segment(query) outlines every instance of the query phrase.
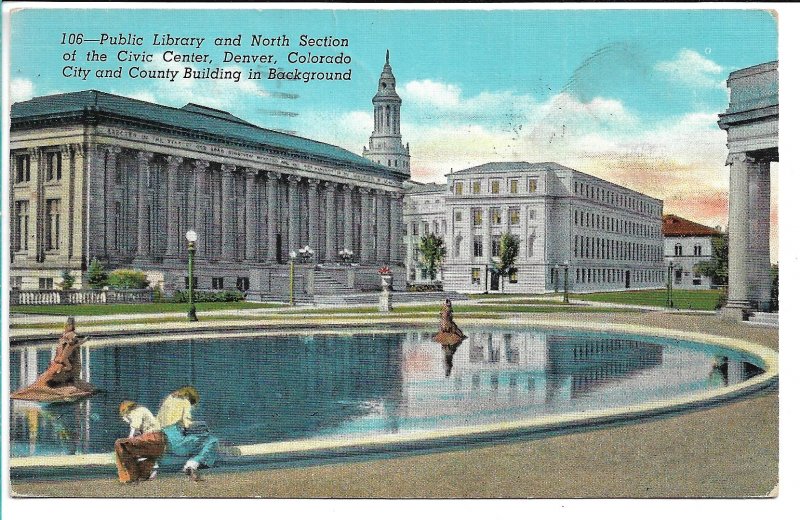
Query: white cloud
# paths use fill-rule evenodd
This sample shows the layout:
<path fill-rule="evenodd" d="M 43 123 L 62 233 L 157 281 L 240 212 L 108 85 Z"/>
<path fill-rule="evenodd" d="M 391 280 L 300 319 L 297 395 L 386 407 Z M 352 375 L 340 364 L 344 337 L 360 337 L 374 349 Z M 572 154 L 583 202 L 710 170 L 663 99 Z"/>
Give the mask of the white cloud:
<path fill-rule="evenodd" d="M 33 82 L 25 78 L 15 78 L 10 81 L 9 88 L 10 99 L 12 103 L 14 103 L 31 99 L 34 95 L 35 88 Z"/>
<path fill-rule="evenodd" d="M 461 88 L 456 85 L 443 83 L 428 79 L 411 81 L 407 83 L 399 88 L 399 93 L 406 102 L 426 106 L 430 105 L 438 107 L 458 107 L 461 101 Z"/>
<path fill-rule="evenodd" d="M 673 82 L 685 84 L 690 86 L 706 88 L 726 88 L 724 80 L 720 77 L 724 70 L 722 66 L 690 49 L 681 49 L 673 60 L 656 63 L 654 67 L 656 71 L 663 73 Z"/>

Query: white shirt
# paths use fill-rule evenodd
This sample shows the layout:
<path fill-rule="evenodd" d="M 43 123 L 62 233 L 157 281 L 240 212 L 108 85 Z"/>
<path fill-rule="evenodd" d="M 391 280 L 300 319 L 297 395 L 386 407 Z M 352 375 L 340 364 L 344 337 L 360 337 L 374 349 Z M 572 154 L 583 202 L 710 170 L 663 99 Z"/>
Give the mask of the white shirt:
<path fill-rule="evenodd" d="M 143 406 L 138 406 L 123 416 L 123 420 L 131 426 L 131 435 L 149 433 L 161 430 L 159 421 L 154 417 L 150 410 Z"/>
<path fill-rule="evenodd" d="M 189 427 L 192 423 L 191 410 L 191 404 L 188 399 L 173 396 L 169 395 L 162 404 L 157 415 L 157 419 L 162 428 L 178 423 L 185 428 Z"/>

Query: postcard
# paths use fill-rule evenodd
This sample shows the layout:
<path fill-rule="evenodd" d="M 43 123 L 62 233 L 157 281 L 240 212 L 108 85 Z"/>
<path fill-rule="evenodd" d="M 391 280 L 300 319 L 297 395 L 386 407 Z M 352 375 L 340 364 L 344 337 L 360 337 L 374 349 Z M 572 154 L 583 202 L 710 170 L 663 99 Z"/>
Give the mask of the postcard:
<path fill-rule="evenodd" d="M 91 4 L 35 5 L 3 5 L 6 79 L 3 200 L 4 408 L 5 507 L 44 509 L 41 498 L 718 498 L 775 497 L 778 492 L 778 24 L 778 12 L 761 8 L 577 9 L 533 5 L 429 7 L 420 6 L 294 5 Z"/>

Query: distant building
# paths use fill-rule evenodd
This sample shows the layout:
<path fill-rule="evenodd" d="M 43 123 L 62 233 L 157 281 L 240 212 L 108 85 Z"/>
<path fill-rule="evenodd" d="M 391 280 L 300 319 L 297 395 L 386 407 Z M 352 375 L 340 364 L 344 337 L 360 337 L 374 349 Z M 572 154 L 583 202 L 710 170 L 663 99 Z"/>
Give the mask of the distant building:
<path fill-rule="evenodd" d="M 445 218 L 444 203 L 447 188 L 445 184 L 428 183 L 414 185 L 406 189 L 404 200 L 404 220 L 406 231 L 406 252 L 407 280 L 410 284 L 423 283 L 442 280 L 441 270 L 438 270 L 432 278 L 420 264 L 419 247 L 421 237 L 427 233 L 431 233 L 444 238 L 448 231 L 448 226 Z"/>
<path fill-rule="evenodd" d="M 666 282 L 663 264 L 663 236 L 661 232 L 662 201 L 555 163 L 494 162 L 451 173 L 447 177 L 447 185 L 422 185 L 406 191 L 404 217 L 408 236 L 407 263 L 409 273 L 414 269 L 415 281 L 419 281 L 418 264 L 414 257 L 414 233 L 423 234 L 426 226 L 430 231 L 438 223 L 448 251 L 441 274 L 444 290 L 475 293 L 501 291 L 512 293 L 537 293 L 563 290 L 565 267 L 569 290 L 580 292 L 660 287 Z M 493 269 L 493 258 L 499 254 L 500 235 L 510 233 L 519 239 L 520 247 L 515 270 L 508 279 L 502 279 Z"/>
<path fill-rule="evenodd" d="M 722 235 L 720 230 L 697 223 L 671 214 L 663 215 L 662 231 L 664 236 L 664 259 L 665 265 L 673 264 L 673 287 L 681 289 L 709 289 L 713 285 L 710 277 L 695 274 L 694 268 L 698 263 L 711 260 L 713 256 L 712 238 Z"/>

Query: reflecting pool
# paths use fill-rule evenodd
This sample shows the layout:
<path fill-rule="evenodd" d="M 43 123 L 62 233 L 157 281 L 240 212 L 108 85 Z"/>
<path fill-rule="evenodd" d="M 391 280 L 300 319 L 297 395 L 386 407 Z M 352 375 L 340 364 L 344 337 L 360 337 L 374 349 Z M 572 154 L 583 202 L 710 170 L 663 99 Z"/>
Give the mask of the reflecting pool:
<path fill-rule="evenodd" d="M 11 401 L 11 456 L 112 452 L 115 438 L 127 436 L 127 426 L 120 420 L 116 409 L 122 399 L 133 399 L 156 412 L 163 397 L 181 385 L 194 384 L 202 397 L 194 416 L 207 422 L 214 433 L 229 444 L 248 444 L 311 438 L 354 437 L 471 425 L 652 402 L 737 383 L 762 372 L 755 359 L 736 351 L 684 341 L 617 334 L 520 329 L 464 329 L 468 337 L 457 349 L 446 350 L 432 340 L 432 334 L 423 332 L 324 333 L 151 342 L 134 346 L 84 348 L 84 377 L 103 392 L 80 403 L 44 406 L 18 401 Z M 48 345 L 11 348 L 11 390 L 30 384 L 48 364 L 54 350 Z"/>

